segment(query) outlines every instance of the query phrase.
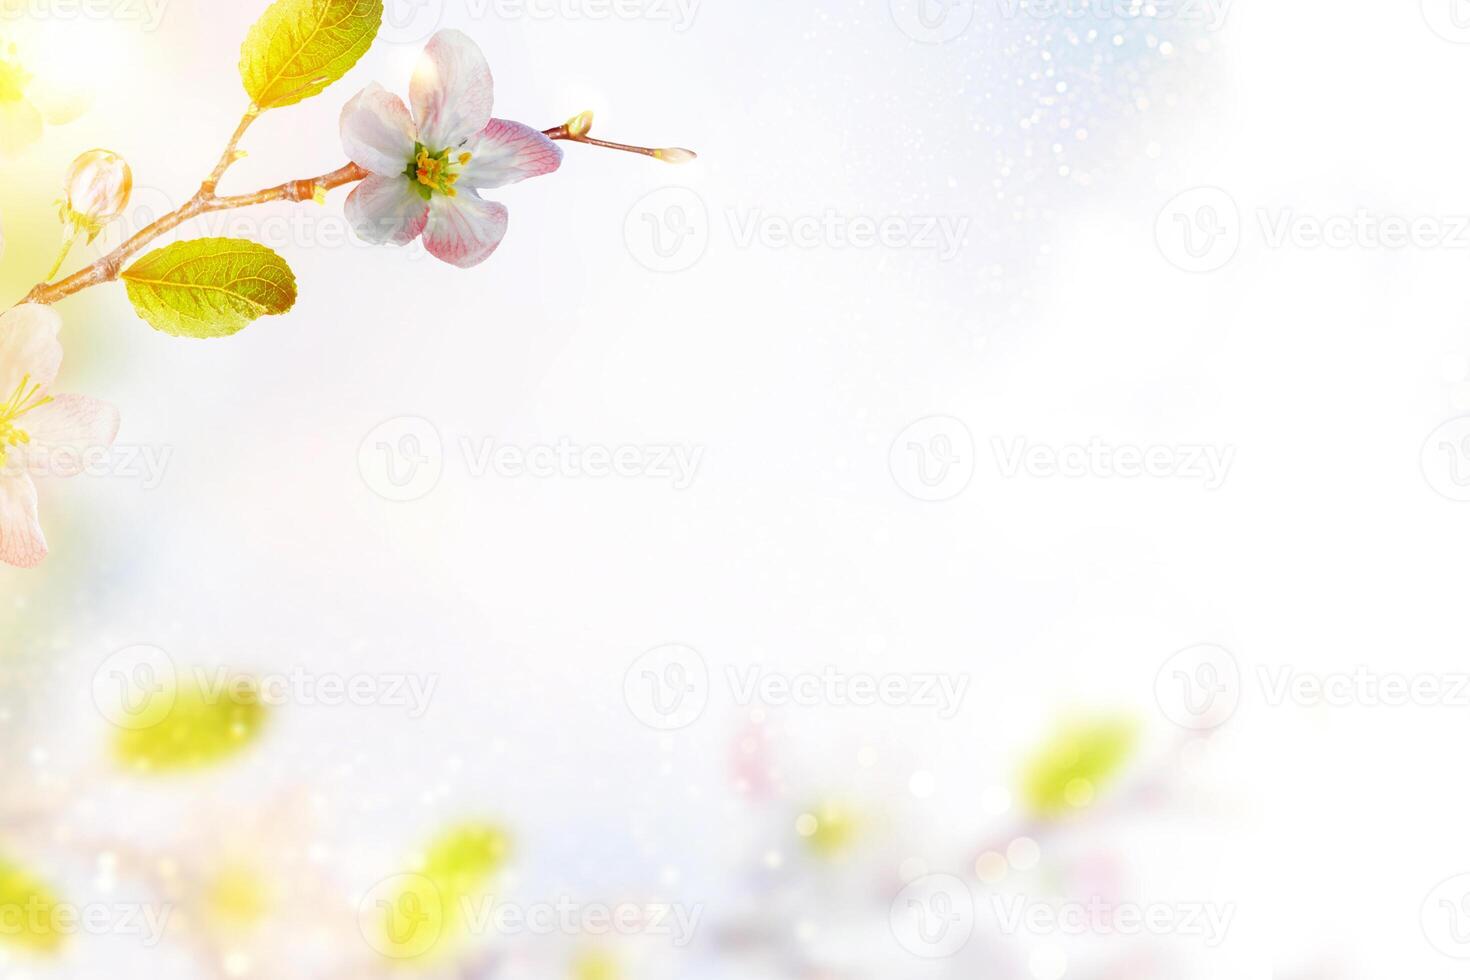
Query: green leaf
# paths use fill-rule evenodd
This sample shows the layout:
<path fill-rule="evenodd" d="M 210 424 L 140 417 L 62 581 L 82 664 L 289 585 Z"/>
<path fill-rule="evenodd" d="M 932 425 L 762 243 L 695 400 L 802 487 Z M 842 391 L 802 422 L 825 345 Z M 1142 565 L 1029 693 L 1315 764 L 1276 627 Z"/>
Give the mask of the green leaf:
<path fill-rule="evenodd" d="M 245 89 L 259 109 L 272 109 L 294 104 L 318 94 L 345 75 L 370 48 L 380 28 L 384 7 L 382 0 L 277 0 L 254 25 L 242 47 L 240 70 Z"/>
<path fill-rule="evenodd" d="M 6 914 L 0 921 L 0 943 L 12 944 L 35 952 L 55 953 L 64 945 L 65 935 L 56 919 L 57 907 L 61 902 L 45 884 L 28 872 L 0 856 L 0 907 Z"/>
<path fill-rule="evenodd" d="M 215 238 L 179 242 L 150 253 L 121 274 L 137 314 L 162 333 L 193 338 L 212 338 L 234 334 L 261 316 L 283 314 L 293 307 L 297 294 L 295 276 L 287 263 L 268 247 L 244 240 Z"/>
<path fill-rule="evenodd" d="M 1137 725 L 1126 718 L 1105 718 L 1070 723 L 1065 727 L 1031 759 L 1024 776 L 1024 795 L 1033 812 L 1046 816 L 1059 816 L 1089 807 L 1106 783 L 1117 774 L 1131 755 L 1137 739 Z"/>
<path fill-rule="evenodd" d="M 215 688 L 207 688 L 186 675 L 185 683 L 172 683 L 154 699 L 166 707 L 148 727 L 119 729 L 113 746 L 115 756 L 121 763 L 137 771 L 148 773 L 197 769 L 223 761 L 235 755 L 256 740 L 267 721 L 267 708 L 261 701 L 257 684 L 248 677 L 235 678 Z"/>

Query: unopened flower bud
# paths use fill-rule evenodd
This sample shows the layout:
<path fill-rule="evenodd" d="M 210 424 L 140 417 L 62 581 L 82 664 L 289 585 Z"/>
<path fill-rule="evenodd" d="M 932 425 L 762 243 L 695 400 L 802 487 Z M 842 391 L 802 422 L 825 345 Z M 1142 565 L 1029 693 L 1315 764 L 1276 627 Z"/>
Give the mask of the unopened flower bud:
<path fill-rule="evenodd" d="M 662 148 L 654 151 L 654 156 L 658 159 L 671 164 L 682 164 L 694 161 L 698 157 L 695 152 L 681 148 Z"/>
<path fill-rule="evenodd" d="M 129 165 L 122 157 L 109 151 L 99 149 L 86 152 L 73 162 L 65 178 L 65 199 L 62 205 L 62 219 L 79 231 L 86 230 L 90 242 L 110 222 L 122 214 L 130 199 L 133 180 Z"/>
<path fill-rule="evenodd" d="M 594 117 L 591 110 L 582 112 L 568 120 L 565 124 L 565 128 L 569 136 L 574 139 L 585 136 L 592 128 Z"/>

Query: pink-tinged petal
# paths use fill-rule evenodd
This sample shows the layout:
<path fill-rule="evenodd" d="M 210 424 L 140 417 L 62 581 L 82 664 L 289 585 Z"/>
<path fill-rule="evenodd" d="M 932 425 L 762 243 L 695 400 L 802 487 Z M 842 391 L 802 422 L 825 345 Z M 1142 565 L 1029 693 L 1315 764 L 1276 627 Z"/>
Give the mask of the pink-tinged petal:
<path fill-rule="evenodd" d="M 407 245 L 422 233 L 429 219 L 429 203 L 414 189 L 415 185 L 405 176 L 385 177 L 373 175 L 363 180 L 348 197 L 345 206 L 345 214 L 355 233 L 365 241 L 375 244 Z"/>
<path fill-rule="evenodd" d="M 373 83 L 347 103 L 341 114 L 340 129 L 344 149 L 350 160 L 373 173 L 386 177 L 402 175 L 414 156 L 415 130 L 412 118 L 402 99 Z"/>
<path fill-rule="evenodd" d="M 472 159 L 461 173 L 458 186 L 485 189 L 494 188 L 553 172 L 559 168 L 563 157 L 562 151 L 556 143 L 539 131 L 519 122 L 493 119 L 482 132 L 478 140 L 467 145 L 466 150 L 472 154 Z"/>
<path fill-rule="evenodd" d="M 487 62 L 479 47 L 465 34 L 456 30 L 443 30 L 434 35 L 425 47 L 411 80 L 410 97 L 420 141 L 434 153 L 446 148 L 456 148 L 482 130 L 491 120 L 493 108 L 493 78 Z"/>
<path fill-rule="evenodd" d="M 482 200 L 470 192 L 450 198 L 436 196 L 431 204 L 431 214 L 424 238 L 426 248 L 436 258 L 461 268 L 470 268 L 482 262 L 494 252 L 505 235 L 508 224 L 508 212 L 502 204 Z"/>
<path fill-rule="evenodd" d="M 22 383 L 47 387 L 54 381 L 61 365 L 63 353 L 58 335 L 63 320 L 49 305 L 24 304 L 0 314 L 0 402 L 7 401 Z"/>
<path fill-rule="evenodd" d="M 0 562 L 24 568 L 36 567 L 45 557 L 48 549 L 39 521 L 38 504 L 35 486 L 29 474 L 14 472 L 9 467 L 0 475 Z"/>
<path fill-rule="evenodd" d="M 113 405 L 86 396 L 66 394 L 55 396 L 45 404 L 25 413 L 16 423 L 29 436 L 30 442 L 24 446 L 25 456 L 43 463 L 57 455 L 73 457 L 88 449 L 111 446 L 120 427 L 120 414 Z"/>

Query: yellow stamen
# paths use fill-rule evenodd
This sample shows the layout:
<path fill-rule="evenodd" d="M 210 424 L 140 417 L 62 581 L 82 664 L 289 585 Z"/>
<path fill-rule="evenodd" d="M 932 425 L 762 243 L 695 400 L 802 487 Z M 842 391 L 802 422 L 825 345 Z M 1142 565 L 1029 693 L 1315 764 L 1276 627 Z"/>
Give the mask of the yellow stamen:
<path fill-rule="evenodd" d="M 432 191 L 436 191 L 450 197 L 458 196 L 454 186 L 459 178 L 458 174 L 452 172 L 446 155 L 442 157 L 431 155 L 427 149 L 420 149 L 416 161 L 416 176 L 419 183 Z M 461 164 L 467 163 L 470 157 L 469 153 L 462 153 L 459 159 Z"/>
<path fill-rule="evenodd" d="M 14 421 L 30 411 L 52 401 L 51 396 L 40 396 L 40 384 L 31 385 L 28 374 L 22 380 L 5 404 L 0 404 L 0 466 L 5 463 L 8 448 L 15 446 L 28 444 L 30 440 L 29 434 L 15 425 Z"/>

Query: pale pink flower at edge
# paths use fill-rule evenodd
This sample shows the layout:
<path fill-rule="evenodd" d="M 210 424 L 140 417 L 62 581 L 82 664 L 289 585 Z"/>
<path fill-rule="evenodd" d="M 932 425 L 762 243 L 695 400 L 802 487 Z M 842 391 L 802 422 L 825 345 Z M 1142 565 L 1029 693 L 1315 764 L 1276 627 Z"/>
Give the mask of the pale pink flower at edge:
<path fill-rule="evenodd" d="M 46 556 L 48 548 L 39 521 L 37 494 L 32 472 L 70 476 L 79 470 L 83 451 L 112 444 L 119 427 L 119 414 L 111 405 L 84 396 L 47 394 L 61 366 L 63 353 L 59 338 L 61 317 L 48 306 L 27 303 L 0 314 L 0 561 L 20 567 L 34 567 Z"/>
<path fill-rule="evenodd" d="M 507 231 L 507 208 L 475 193 L 555 171 L 563 158 L 560 148 L 542 133 L 521 123 L 492 118 L 494 80 L 479 47 L 462 32 L 445 29 L 430 39 L 421 56 L 410 84 L 411 112 L 401 99 L 373 83 L 344 106 L 340 129 L 347 156 L 371 174 L 350 194 L 344 209 L 357 236 L 375 244 L 407 245 L 422 235 L 430 254 L 461 269 L 475 266 L 493 254 Z"/>

